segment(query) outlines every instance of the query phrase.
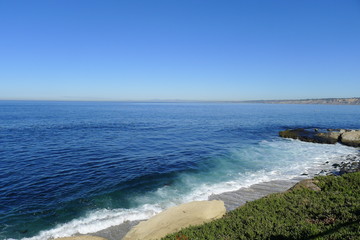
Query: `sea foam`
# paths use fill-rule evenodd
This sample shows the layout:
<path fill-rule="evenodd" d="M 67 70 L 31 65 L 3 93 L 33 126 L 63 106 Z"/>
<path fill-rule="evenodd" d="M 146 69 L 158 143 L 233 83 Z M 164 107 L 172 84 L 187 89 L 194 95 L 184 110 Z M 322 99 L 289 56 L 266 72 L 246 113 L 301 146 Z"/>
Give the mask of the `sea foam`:
<path fill-rule="evenodd" d="M 171 185 L 161 187 L 156 190 L 134 198 L 133 200 L 138 207 L 127 209 L 101 209 L 90 212 L 85 216 L 57 226 L 53 229 L 41 231 L 38 235 L 30 238 L 23 238 L 23 240 L 41 240 L 53 238 L 70 236 L 76 234 L 87 234 L 95 232 L 130 221 L 147 219 L 164 210 L 172 206 L 187 202 L 202 200 L 207 200 L 210 195 L 233 191 L 243 187 L 248 187 L 254 184 L 275 180 L 285 180 L 300 176 L 302 174 L 306 174 L 310 177 L 318 173 L 322 170 L 331 169 L 331 164 L 343 161 L 346 156 L 358 154 L 357 149 L 337 144 L 335 145 L 325 145 L 301 142 L 296 140 L 285 140 L 282 139 L 273 141 L 262 141 L 257 144 L 234 149 L 225 157 L 216 159 L 213 166 L 207 171 L 193 174 L 189 173 L 179 174 L 178 181 Z M 246 168 L 246 162 L 251 162 L 260 165 L 259 169 Z"/>

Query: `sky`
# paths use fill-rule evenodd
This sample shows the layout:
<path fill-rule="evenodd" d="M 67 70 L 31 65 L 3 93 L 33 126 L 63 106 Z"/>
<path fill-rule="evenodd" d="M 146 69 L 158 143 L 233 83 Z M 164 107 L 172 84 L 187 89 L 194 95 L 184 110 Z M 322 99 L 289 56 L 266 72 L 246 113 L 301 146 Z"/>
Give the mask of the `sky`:
<path fill-rule="evenodd" d="M 0 99 L 19 100 L 93 100 L 146 101 L 159 100 L 228 101 L 267 99 L 293 99 L 339 97 L 360 97 L 360 0 L 224 0 L 67 0 L 0 0 Z"/>

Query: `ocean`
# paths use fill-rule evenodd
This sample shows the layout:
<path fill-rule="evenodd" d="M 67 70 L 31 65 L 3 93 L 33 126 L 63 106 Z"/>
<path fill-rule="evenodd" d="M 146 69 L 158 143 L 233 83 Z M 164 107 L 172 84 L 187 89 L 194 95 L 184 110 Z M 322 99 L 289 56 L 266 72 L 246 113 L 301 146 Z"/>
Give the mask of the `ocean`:
<path fill-rule="evenodd" d="M 305 173 L 328 162 L 335 162 L 343 156 L 359 154 L 359 149 L 345 146 L 308 143 L 278 137 L 278 131 L 290 128 L 360 128 L 360 106 L 340 105 L 304 105 L 213 103 L 137 103 L 115 102 L 57 102 L 35 101 L 0 101 L 0 239 L 40 240 L 95 232 L 128 221 L 146 219 L 171 206 L 195 200 L 207 200 L 210 195 L 231 191 L 254 184 L 274 180 L 290 179 Z"/>

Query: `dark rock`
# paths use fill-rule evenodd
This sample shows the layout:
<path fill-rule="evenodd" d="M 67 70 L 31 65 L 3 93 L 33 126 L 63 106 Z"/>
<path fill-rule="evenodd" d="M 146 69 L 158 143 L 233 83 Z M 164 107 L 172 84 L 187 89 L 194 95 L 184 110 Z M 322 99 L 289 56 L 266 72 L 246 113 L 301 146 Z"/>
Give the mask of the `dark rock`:
<path fill-rule="evenodd" d="M 339 166 L 341 165 L 336 163 L 332 165 L 335 169 L 336 168 L 341 167 Z"/>
<path fill-rule="evenodd" d="M 356 161 L 358 162 L 352 162 L 344 163 L 340 168 L 340 175 L 347 173 L 357 172 L 360 171 L 360 162 Z"/>
<path fill-rule="evenodd" d="M 314 131 L 310 131 L 305 129 L 300 128 L 298 129 L 291 129 L 279 132 L 279 136 L 285 138 L 299 139 L 300 140 L 309 142 L 313 142 L 315 141 L 314 139 L 315 133 Z"/>
<path fill-rule="evenodd" d="M 310 129 L 304 129 L 301 128 L 297 129 L 291 129 L 279 132 L 279 136 L 282 137 L 287 138 L 298 139 L 302 141 L 308 142 L 319 143 L 334 144 L 339 141 L 338 140 L 340 136 L 340 132 L 320 132 Z"/>

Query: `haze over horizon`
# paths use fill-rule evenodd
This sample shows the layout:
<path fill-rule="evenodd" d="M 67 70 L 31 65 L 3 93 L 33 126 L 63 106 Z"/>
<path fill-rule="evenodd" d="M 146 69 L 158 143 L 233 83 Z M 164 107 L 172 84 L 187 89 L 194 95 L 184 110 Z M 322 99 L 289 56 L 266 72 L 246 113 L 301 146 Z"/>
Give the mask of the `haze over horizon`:
<path fill-rule="evenodd" d="M 0 4 L 0 100 L 40 100 L 147 101 L 156 100 L 225 101 L 359 97 L 360 81 L 360 1 L 355 0 L 339 1 L 284 1 L 234 1 L 158 1 L 84 1 L 57 0 L 53 1 L 18 1 L 2 0 Z"/>

